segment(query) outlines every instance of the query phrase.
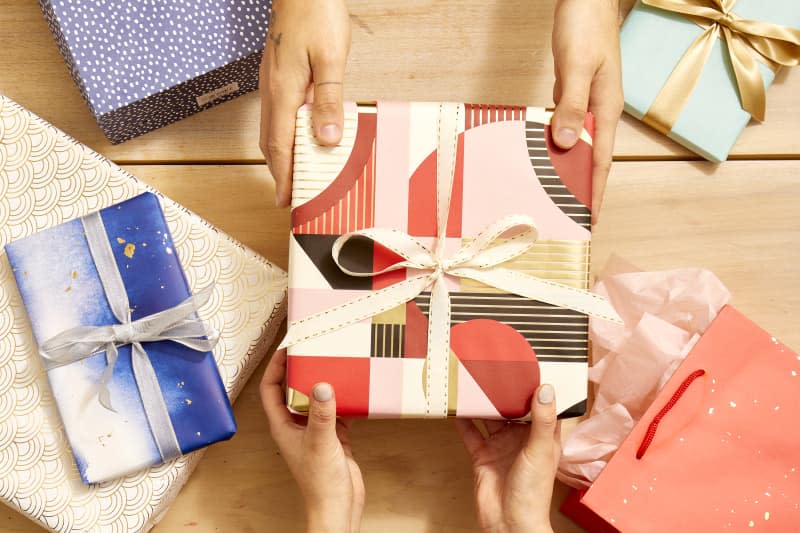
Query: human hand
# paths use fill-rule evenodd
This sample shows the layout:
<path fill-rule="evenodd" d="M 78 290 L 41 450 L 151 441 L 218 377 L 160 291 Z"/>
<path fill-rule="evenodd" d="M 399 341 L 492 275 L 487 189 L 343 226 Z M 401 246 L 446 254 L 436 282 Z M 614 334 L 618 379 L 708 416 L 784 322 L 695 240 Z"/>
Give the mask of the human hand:
<path fill-rule="evenodd" d="M 315 532 L 355 532 L 359 530 L 365 497 L 365 490 L 359 467 L 353 458 L 347 434 L 350 422 L 336 419 L 336 402 L 333 389 L 328 383 L 322 383 L 315 385 L 309 398 L 310 404 L 308 417 L 292 415 L 286 407 L 282 385 L 286 368 L 286 350 L 280 350 L 272 356 L 260 385 L 262 403 L 268 418 L 272 436 L 304 496 L 307 518 L 307 530 Z"/>
<path fill-rule="evenodd" d="M 596 130 L 593 141 L 593 165 L 592 224 L 597 222 L 612 158 L 616 128 L 623 106 L 619 41 L 618 0 L 557 0 L 552 39 L 556 82 L 554 86 L 553 96 L 556 107 L 552 121 L 555 143 L 562 148 L 569 149 L 577 143 L 587 109 L 594 114 Z"/>
<path fill-rule="evenodd" d="M 313 102 L 312 119 L 314 134 L 321 145 L 333 146 L 340 142 L 343 128 L 343 104 L 342 85 L 350 41 L 350 24 L 348 11 L 343 0 L 274 0 L 267 40 L 260 69 L 261 119 L 260 146 L 276 184 L 276 206 L 283 207 L 289 206 L 291 195 L 292 161 L 295 132 L 296 112 L 305 101 Z"/>
<path fill-rule="evenodd" d="M 484 421 L 489 436 L 485 438 L 470 419 L 456 419 L 456 427 L 473 462 L 474 491 L 479 524 L 484 531 L 495 533 L 536 532 L 552 532 L 549 516 L 553 485 L 560 454 L 560 424 L 556 418 L 554 391 L 550 385 L 541 385 L 532 399 L 532 424 L 497 421 Z"/>

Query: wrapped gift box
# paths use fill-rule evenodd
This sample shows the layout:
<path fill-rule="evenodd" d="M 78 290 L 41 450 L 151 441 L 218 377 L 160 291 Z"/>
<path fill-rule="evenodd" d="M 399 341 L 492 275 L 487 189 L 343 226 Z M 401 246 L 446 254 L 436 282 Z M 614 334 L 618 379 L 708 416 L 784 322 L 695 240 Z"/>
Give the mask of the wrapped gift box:
<path fill-rule="evenodd" d="M 259 64 L 264 46 L 271 2 L 267 0 L 187 0 L 164 2 L 131 2 L 116 0 L 99 3 L 93 0 L 40 0 L 42 9 L 71 74 L 99 125 L 111 142 L 118 143 L 161 127 L 228 100 L 257 89 Z"/>
<path fill-rule="evenodd" d="M 619 531 L 673 532 L 678 531 L 795 531 L 800 520 L 800 431 L 796 422 L 800 401 L 800 356 L 730 306 L 725 306 L 669 380 L 641 419 L 580 501 Z"/>
<path fill-rule="evenodd" d="M 318 147 L 312 133 L 309 108 L 299 110 L 294 165 L 290 251 L 290 323 L 387 287 L 408 277 L 405 269 L 370 277 L 350 277 L 333 264 L 332 245 L 340 235 L 367 227 L 393 228 L 430 245 L 436 234 L 437 135 L 440 105 L 433 103 L 382 103 L 346 107 L 343 142 L 336 148 Z M 550 137 L 550 113 L 538 108 L 460 105 L 457 110 L 455 167 L 445 248 L 453 253 L 499 217 L 514 213 L 534 217 L 540 236 L 532 248 L 505 267 L 579 289 L 588 289 L 591 214 L 591 116 L 577 146 L 568 152 L 555 148 Z M 460 417 L 517 418 L 527 414 L 530 396 L 539 382 L 554 384 L 560 416 L 580 416 L 585 410 L 587 383 L 588 317 L 579 312 L 510 294 L 470 279 L 447 277 L 452 307 L 446 414 Z M 306 411 L 309 391 L 319 381 L 331 382 L 337 392 L 337 406 L 341 415 L 378 417 L 433 416 L 427 409 L 425 384 L 430 375 L 426 362 L 430 292 L 423 292 L 412 301 L 343 328 L 288 347 L 288 405 L 297 412 Z M 354 241 L 342 249 L 341 260 L 354 270 L 379 270 L 397 258 L 377 244 Z"/>
<path fill-rule="evenodd" d="M 4 250 L 0 257 L 0 419 L 0 499 L 51 531 L 147 531 L 161 517 L 202 456 L 201 450 L 127 476 L 89 486 L 82 483 L 55 400 L 59 397 L 51 388 L 38 351 L 29 319 L 4 248 L 10 243 L 135 197 L 151 202 L 158 198 L 170 233 L 173 252 L 183 266 L 189 290 L 195 292 L 214 284 L 210 301 L 200 309 L 199 316 L 221 336 L 212 353 L 225 391 L 233 401 L 274 340 L 285 311 L 286 274 L 281 270 L 194 215 L 4 97 L 0 97 L 0 242 Z M 112 389 L 111 402 L 116 409 L 118 397 Z M 147 249 L 139 246 L 134 255 Z"/>
<path fill-rule="evenodd" d="M 88 484 L 108 480 L 157 464 L 234 435 L 236 424 L 212 354 L 168 340 L 141 343 L 144 355 L 133 364 L 132 344 L 119 345 L 114 363 L 107 351 L 94 352 L 95 346 L 82 348 L 76 361 L 52 361 L 43 355 L 43 363 L 82 479 Z M 129 309 L 130 321 L 135 322 L 180 305 L 191 296 L 180 263 L 172 248 L 172 239 L 156 196 L 148 192 L 83 218 L 70 221 L 7 244 L 5 249 L 41 353 L 45 351 L 49 340 L 74 328 L 106 327 L 109 342 L 115 342 L 111 326 L 119 323 L 106 285 L 117 271 L 127 298 L 119 304 Z M 97 390 L 109 365 L 112 373 L 107 388 L 109 405 L 103 405 Z M 103 245 L 113 258 L 112 272 L 99 273 Z M 149 364 L 156 379 L 155 391 L 143 385 Z M 101 250 L 96 251 L 87 233 L 98 230 Z M 213 345 L 206 335 L 193 335 L 198 341 Z M 73 343 L 87 338 L 78 332 Z M 158 412 L 167 409 L 166 420 Z"/>
<path fill-rule="evenodd" d="M 645 116 L 673 70 L 694 40 L 705 30 L 685 16 L 646 5 L 638 1 L 623 24 L 620 33 L 625 110 L 639 120 Z M 717 39 L 685 107 L 668 133 L 669 137 L 707 159 L 717 162 L 724 161 L 751 117 L 742 107 L 737 86 L 728 51 L 721 39 Z M 738 0 L 732 10 L 741 17 L 800 29 L 800 11 L 795 0 L 773 0 L 766 2 L 755 0 Z M 758 65 L 765 87 L 769 87 L 776 74 L 760 60 Z"/>

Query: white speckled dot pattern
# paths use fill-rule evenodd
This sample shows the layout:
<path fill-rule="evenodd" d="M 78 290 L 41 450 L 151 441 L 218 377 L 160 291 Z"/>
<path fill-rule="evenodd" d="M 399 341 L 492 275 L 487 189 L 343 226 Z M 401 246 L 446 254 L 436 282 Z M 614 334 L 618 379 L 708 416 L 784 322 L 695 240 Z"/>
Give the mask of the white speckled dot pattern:
<path fill-rule="evenodd" d="M 139 100 L 232 62 L 263 48 L 270 3 L 263 0 L 218 1 L 214 0 L 131 0 L 127 1 L 67 0 L 52 0 L 47 3 L 58 20 L 67 45 L 70 49 L 76 70 L 84 81 L 87 94 L 98 113 L 105 113 Z"/>
<path fill-rule="evenodd" d="M 70 72 L 101 128 L 112 143 L 116 144 L 182 119 L 195 113 L 254 90 L 258 88 L 258 71 L 271 9 L 271 0 L 102 0 L 40 0 L 41 7 Z"/>

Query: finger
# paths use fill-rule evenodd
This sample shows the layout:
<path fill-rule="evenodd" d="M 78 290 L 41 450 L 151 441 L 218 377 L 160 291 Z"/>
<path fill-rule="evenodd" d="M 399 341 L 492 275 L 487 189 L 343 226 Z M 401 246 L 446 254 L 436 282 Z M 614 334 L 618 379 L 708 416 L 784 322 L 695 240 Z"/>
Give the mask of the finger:
<path fill-rule="evenodd" d="M 545 384 L 538 388 L 532 400 L 531 406 L 532 424 L 527 447 L 532 457 L 547 457 L 549 452 L 553 449 L 557 424 L 557 419 L 554 389 L 551 385 Z"/>
<path fill-rule="evenodd" d="M 562 90 L 560 77 L 557 77 L 554 83 L 553 89 L 553 93 L 552 97 L 554 103 L 558 104 L 561 100 Z"/>
<path fill-rule="evenodd" d="M 485 420 L 484 423 L 486 427 L 488 434 L 492 435 L 502 430 L 507 426 L 507 422 L 503 421 L 493 420 Z"/>
<path fill-rule="evenodd" d="M 288 206 L 290 201 L 293 153 L 296 117 L 297 110 L 303 103 L 305 91 L 300 92 L 283 88 L 278 88 L 273 96 L 270 107 L 270 120 L 266 143 L 266 150 L 271 172 L 276 183 L 276 204 L 279 208 Z"/>
<path fill-rule="evenodd" d="M 338 423 L 339 423 L 349 430 L 352 426 L 355 420 L 354 418 L 350 417 L 341 417 L 338 419 Z"/>
<path fill-rule="evenodd" d="M 552 118 L 551 126 L 555 143 L 563 149 L 568 149 L 574 146 L 578 140 L 583 127 L 585 116 L 588 106 L 593 72 L 589 68 L 579 65 L 571 65 L 562 69 L 564 75 L 559 77 L 557 84 L 561 93 Z"/>
<path fill-rule="evenodd" d="M 263 407 L 269 421 L 271 430 L 274 436 L 279 432 L 278 428 L 284 424 L 292 422 L 291 415 L 286 407 L 282 385 L 285 374 L 286 364 L 286 350 L 278 350 L 271 358 L 266 369 L 260 385 L 260 394 Z"/>
<path fill-rule="evenodd" d="M 336 405 L 335 395 L 333 387 L 327 383 L 318 383 L 313 387 L 310 399 L 308 423 L 306 431 L 306 436 L 312 449 L 320 449 L 334 442 L 338 443 L 337 432 Z"/>
<path fill-rule="evenodd" d="M 344 75 L 346 56 L 337 57 L 326 53 L 320 53 L 311 58 L 314 85 L 312 116 L 312 123 L 315 136 L 322 145 L 335 146 L 341 141 L 343 128 L 343 89 L 342 82 Z"/>
<path fill-rule="evenodd" d="M 473 459 L 478 454 L 485 442 L 483 436 L 475 425 L 473 420 L 460 418 L 454 420 L 456 429 L 464 443 L 466 450 Z"/>
<path fill-rule="evenodd" d="M 618 81 L 609 74 L 600 73 L 595 81 L 596 87 L 593 91 L 591 108 L 595 116 L 595 133 L 593 141 L 592 212 L 592 224 L 597 223 L 612 162 L 616 130 L 623 107 L 622 92 Z"/>
<path fill-rule="evenodd" d="M 268 73 L 269 55 L 263 54 L 259 69 L 259 78 L 260 110 L 261 114 L 260 121 L 260 130 L 259 145 L 266 162 L 269 166 L 269 157 L 267 149 L 268 130 L 270 121 L 270 100 L 268 91 L 269 77 Z"/>

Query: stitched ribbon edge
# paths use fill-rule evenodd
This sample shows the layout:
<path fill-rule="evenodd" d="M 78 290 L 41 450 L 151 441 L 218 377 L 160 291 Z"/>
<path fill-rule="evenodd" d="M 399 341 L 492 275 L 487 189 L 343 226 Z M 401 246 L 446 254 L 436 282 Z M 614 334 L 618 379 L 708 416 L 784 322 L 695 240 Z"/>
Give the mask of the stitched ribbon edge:
<path fill-rule="evenodd" d="M 508 215 L 491 224 L 449 258 L 444 257 L 444 247 L 452 186 L 455 175 L 455 156 L 460 104 L 440 104 L 437 158 L 437 236 L 433 250 L 406 233 L 396 229 L 374 227 L 347 233 L 336 239 L 332 248 L 334 262 L 345 274 L 361 277 L 372 276 L 403 268 L 417 269 L 425 272 L 344 303 L 291 322 L 279 348 L 285 348 L 333 332 L 410 301 L 431 286 L 431 304 L 428 323 L 428 352 L 426 358 L 426 416 L 447 416 L 450 315 L 450 302 L 444 279 L 445 274 L 472 279 L 514 294 L 568 308 L 602 319 L 623 323 L 607 299 L 592 293 L 497 266 L 526 252 L 535 244 L 538 234 L 534 220 L 526 215 Z M 340 251 L 349 240 L 356 237 L 369 238 L 400 256 L 404 259 L 377 272 L 354 272 L 340 263 Z M 508 239 L 501 239 L 502 235 L 515 228 L 523 230 Z"/>

